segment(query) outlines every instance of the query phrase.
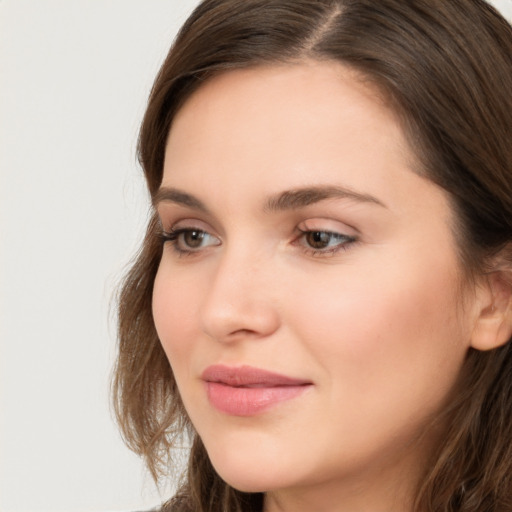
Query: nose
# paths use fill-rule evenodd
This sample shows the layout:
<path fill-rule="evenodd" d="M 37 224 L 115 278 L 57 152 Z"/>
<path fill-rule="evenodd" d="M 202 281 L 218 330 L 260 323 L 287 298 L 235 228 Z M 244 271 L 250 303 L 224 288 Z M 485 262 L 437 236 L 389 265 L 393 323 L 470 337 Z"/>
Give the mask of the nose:
<path fill-rule="evenodd" d="M 217 264 L 201 308 L 201 328 L 209 337 L 220 342 L 227 343 L 245 339 L 256 339 L 268 337 L 278 329 L 280 324 L 280 319 L 276 302 L 275 291 L 272 286 L 273 274 L 272 267 L 265 258 L 252 255 L 237 254 L 233 251 L 222 256 Z"/>

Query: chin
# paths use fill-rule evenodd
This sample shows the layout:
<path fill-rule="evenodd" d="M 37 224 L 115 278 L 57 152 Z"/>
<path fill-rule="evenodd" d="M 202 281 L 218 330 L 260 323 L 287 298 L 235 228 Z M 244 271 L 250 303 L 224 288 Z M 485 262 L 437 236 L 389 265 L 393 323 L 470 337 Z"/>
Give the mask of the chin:
<path fill-rule="evenodd" d="M 214 468 L 220 477 L 228 484 L 232 487 L 242 492 L 251 493 L 266 492 L 278 488 L 282 488 L 288 485 L 287 479 L 290 477 L 290 471 L 277 466 L 273 457 L 265 457 L 246 451 L 234 450 L 230 449 L 221 454 L 219 449 L 217 453 L 209 453 L 210 460 Z M 288 478 L 284 478 L 286 474 Z"/>
<path fill-rule="evenodd" d="M 232 479 L 225 478 L 221 475 L 220 475 L 223 480 L 230 486 L 235 489 L 241 492 L 248 493 L 264 493 L 270 490 L 264 483 L 260 482 L 260 479 L 256 478 L 253 479 L 249 478 L 244 479 L 239 477 L 239 474 Z"/>
<path fill-rule="evenodd" d="M 247 493 L 262 493 L 271 491 L 278 488 L 282 488 L 286 485 L 278 477 L 265 471 L 266 468 L 254 468 L 250 471 L 241 471 L 237 472 L 233 471 L 225 471 L 222 467 L 220 471 L 214 466 L 220 477 L 229 485 L 236 490 Z"/>

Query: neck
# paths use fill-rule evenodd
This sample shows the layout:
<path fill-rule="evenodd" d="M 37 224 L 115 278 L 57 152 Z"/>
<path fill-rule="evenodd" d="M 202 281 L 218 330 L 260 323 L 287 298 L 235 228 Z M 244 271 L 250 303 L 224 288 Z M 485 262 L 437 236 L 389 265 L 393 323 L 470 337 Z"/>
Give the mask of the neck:
<path fill-rule="evenodd" d="M 407 494 L 404 489 L 391 488 L 370 482 L 349 485 L 347 481 L 342 485 L 334 482 L 306 488 L 283 490 L 273 493 L 266 493 L 264 503 L 264 512 L 309 512 L 313 510 L 317 512 L 412 512 L 412 500 L 407 498 Z"/>
<path fill-rule="evenodd" d="M 405 449 L 402 453 L 396 453 L 391 457 L 387 458 L 386 463 L 379 466 L 373 465 L 354 471 L 350 474 L 343 474 L 329 481 L 323 480 L 319 477 L 312 485 L 303 486 L 266 492 L 264 502 L 263 512 L 309 512 L 313 510 L 317 512 L 412 512 L 419 482 L 423 477 L 422 469 L 427 465 L 429 451 L 425 452 L 426 446 L 421 447 L 424 457 L 419 457 L 417 444 L 414 450 Z"/>

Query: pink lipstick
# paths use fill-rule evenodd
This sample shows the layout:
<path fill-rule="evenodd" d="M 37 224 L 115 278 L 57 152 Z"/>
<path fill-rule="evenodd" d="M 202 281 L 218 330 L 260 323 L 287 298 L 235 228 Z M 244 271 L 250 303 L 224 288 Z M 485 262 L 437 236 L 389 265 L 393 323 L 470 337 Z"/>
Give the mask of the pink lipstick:
<path fill-rule="evenodd" d="M 221 365 L 209 366 L 203 373 L 202 377 L 206 385 L 208 399 L 213 406 L 220 411 L 234 416 L 251 416 L 264 411 L 282 402 L 297 397 L 313 385 L 310 381 L 292 378 L 264 370 L 248 366 L 232 367 Z"/>

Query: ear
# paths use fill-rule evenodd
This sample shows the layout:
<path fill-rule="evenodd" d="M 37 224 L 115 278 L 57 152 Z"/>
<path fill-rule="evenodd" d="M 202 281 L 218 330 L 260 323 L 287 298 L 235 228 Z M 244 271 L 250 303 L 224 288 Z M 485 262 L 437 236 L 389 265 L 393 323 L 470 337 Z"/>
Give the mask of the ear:
<path fill-rule="evenodd" d="M 511 339 L 512 333 L 512 271 L 508 270 L 496 270 L 483 276 L 481 285 L 478 287 L 476 300 L 478 309 L 476 322 L 471 337 L 471 346 L 476 349 L 481 351 L 492 350 L 507 343 Z"/>

